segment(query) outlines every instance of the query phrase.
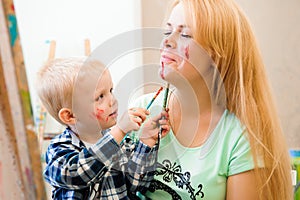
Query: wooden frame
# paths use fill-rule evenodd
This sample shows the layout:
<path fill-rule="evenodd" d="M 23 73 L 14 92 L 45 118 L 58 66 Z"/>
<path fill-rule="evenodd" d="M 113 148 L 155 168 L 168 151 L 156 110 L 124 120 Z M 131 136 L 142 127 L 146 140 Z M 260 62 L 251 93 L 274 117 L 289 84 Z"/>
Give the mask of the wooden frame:
<path fill-rule="evenodd" d="M 30 200 L 41 199 L 46 199 L 45 189 L 42 175 L 40 157 L 36 133 L 35 133 L 29 92 L 26 73 L 24 64 L 24 60 L 18 32 L 17 22 L 14 9 L 14 5 L 12 0 L 0 0 L 0 56 L 1 60 L 0 67 L 0 81 L 1 85 L 0 92 L 1 96 L 0 111 L 0 151 L 2 156 L 0 158 L 0 199 L 26 199 Z"/>

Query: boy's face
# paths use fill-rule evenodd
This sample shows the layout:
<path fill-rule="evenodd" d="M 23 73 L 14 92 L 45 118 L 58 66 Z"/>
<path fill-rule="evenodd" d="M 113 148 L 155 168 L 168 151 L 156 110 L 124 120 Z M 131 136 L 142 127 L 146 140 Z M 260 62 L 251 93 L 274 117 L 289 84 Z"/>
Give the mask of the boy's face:
<path fill-rule="evenodd" d="M 102 74 L 98 82 L 94 95 L 94 110 L 93 115 L 97 120 L 102 130 L 104 130 L 111 127 L 116 124 L 117 120 L 118 106 L 117 100 L 115 98 L 113 94 L 113 85 L 112 80 L 110 74 L 108 70 L 105 70 Z"/>

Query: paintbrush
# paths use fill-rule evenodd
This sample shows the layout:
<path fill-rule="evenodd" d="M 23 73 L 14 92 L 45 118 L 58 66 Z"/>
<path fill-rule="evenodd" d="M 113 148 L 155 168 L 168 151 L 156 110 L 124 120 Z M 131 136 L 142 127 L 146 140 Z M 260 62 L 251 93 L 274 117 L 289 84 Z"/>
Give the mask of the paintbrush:
<path fill-rule="evenodd" d="M 167 82 L 166 90 L 165 91 L 163 105 L 163 109 L 166 110 L 168 97 L 169 89 L 170 84 L 168 83 Z"/>
<path fill-rule="evenodd" d="M 160 88 L 152 99 L 149 103 L 146 108 L 148 110 L 152 104 L 159 94 L 163 89 L 163 87 L 160 87 Z"/>
<path fill-rule="evenodd" d="M 166 88 L 164 95 L 163 108 L 165 111 L 167 107 L 168 96 L 169 90 L 169 88 L 170 84 L 168 82 Z M 159 149 L 159 147 L 160 141 L 163 129 L 161 127 L 160 130 L 158 133 L 158 138 L 157 145 Z"/>

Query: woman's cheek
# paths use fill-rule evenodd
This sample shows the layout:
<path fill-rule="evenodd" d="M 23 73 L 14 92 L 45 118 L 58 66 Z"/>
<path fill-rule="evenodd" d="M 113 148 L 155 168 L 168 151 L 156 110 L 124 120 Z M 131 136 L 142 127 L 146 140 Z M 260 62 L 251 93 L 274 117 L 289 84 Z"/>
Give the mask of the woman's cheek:
<path fill-rule="evenodd" d="M 189 48 L 190 50 L 189 46 L 188 46 L 184 48 L 185 56 L 188 61 L 189 58 Z"/>
<path fill-rule="evenodd" d="M 190 56 L 190 51 L 189 53 L 190 49 L 189 45 L 184 45 L 186 46 L 182 46 L 180 49 L 181 55 L 184 59 L 189 60 Z"/>

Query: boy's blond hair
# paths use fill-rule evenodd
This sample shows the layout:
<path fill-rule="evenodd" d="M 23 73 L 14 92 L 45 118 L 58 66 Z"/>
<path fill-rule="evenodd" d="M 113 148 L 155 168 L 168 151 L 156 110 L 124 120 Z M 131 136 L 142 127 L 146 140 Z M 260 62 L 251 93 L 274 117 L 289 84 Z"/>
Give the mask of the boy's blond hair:
<path fill-rule="evenodd" d="M 87 58 L 81 57 L 83 58 L 59 58 L 48 61 L 39 71 L 37 77 L 37 93 L 42 103 L 53 118 L 55 118 L 58 122 L 63 123 L 58 116 L 59 111 L 63 108 L 67 108 L 72 109 L 72 99 L 73 91 L 75 83 L 78 73 L 86 59 Z"/>
<path fill-rule="evenodd" d="M 63 108 L 67 108 L 74 111 L 74 103 L 77 105 L 83 102 L 83 98 L 73 103 L 74 94 L 76 99 L 82 97 L 83 89 L 85 93 L 92 94 L 96 86 L 97 80 L 101 77 L 102 73 L 106 67 L 99 60 L 95 59 L 89 59 L 85 57 L 72 57 L 70 58 L 59 58 L 48 61 L 39 71 L 37 77 L 37 93 L 42 103 L 52 117 L 62 124 L 64 124 L 59 118 L 59 111 Z M 75 87 L 80 87 L 80 89 L 75 90 Z"/>

